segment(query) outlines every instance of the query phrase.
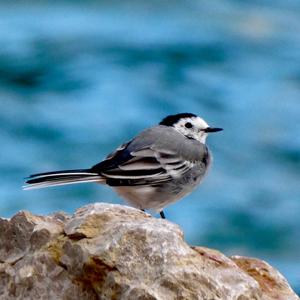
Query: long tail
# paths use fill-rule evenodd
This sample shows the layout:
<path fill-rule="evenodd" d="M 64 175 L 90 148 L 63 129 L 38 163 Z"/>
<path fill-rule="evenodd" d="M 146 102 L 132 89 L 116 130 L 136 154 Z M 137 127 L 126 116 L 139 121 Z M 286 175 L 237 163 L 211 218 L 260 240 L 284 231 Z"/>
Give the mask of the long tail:
<path fill-rule="evenodd" d="M 24 190 L 42 188 L 53 186 L 72 184 L 78 183 L 93 182 L 99 182 L 104 181 L 103 177 L 97 173 L 93 172 L 89 169 L 79 169 L 75 170 L 67 170 L 51 172 L 35 174 L 29 176 L 23 187 Z"/>

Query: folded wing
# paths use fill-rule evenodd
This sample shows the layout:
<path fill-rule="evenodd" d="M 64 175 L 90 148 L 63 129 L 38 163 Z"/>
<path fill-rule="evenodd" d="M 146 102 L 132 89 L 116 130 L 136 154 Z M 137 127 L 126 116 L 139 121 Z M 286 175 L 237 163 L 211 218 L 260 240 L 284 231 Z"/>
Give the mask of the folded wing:
<path fill-rule="evenodd" d="M 173 151 L 166 151 L 148 148 L 141 149 L 136 151 L 128 152 L 127 148 L 119 148 L 114 154 L 108 157 L 108 159 L 93 167 L 92 170 L 99 173 L 106 178 L 108 184 L 116 186 L 121 185 L 142 185 L 146 184 L 155 185 L 168 181 L 181 176 L 191 168 L 194 166 L 194 163 L 186 160 L 184 160 Z"/>

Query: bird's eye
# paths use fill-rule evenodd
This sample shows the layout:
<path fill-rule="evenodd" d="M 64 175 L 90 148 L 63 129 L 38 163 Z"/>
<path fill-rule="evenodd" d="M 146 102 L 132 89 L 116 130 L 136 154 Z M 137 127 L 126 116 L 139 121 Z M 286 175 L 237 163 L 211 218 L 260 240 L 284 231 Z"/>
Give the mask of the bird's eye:
<path fill-rule="evenodd" d="M 193 126 L 190 122 L 186 122 L 188 123 L 185 123 L 185 127 L 188 128 L 192 128 Z"/>

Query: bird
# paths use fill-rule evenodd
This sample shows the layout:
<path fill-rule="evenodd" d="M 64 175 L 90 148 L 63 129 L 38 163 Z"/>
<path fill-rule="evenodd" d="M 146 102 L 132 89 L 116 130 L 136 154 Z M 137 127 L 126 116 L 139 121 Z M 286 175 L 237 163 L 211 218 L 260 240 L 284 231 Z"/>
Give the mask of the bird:
<path fill-rule="evenodd" d="M 111 187 L 132 206 L 141 210 L 152 210 L 160 214 L 161 218 L 166 218 L 163 210 L 166 206 L 179 200 L 193 191 L 201 182 L 207 173 L 212 161 L 212 155 L 206 143 L 206 139 L 209 134 L 223 130 L 222 128 L 210 127 L 204 119 L 192 113 L 180 113 L 167 116 L 157 125 L 146 129 L 129 141 L 124 143 L 111 153 L 103 160 L 90 168 L 82 169 L 64 170 L 33 174 L 28 177 L 23 188 L 24 190 L 79 183 L 94 182 L 107 185 Z"/>

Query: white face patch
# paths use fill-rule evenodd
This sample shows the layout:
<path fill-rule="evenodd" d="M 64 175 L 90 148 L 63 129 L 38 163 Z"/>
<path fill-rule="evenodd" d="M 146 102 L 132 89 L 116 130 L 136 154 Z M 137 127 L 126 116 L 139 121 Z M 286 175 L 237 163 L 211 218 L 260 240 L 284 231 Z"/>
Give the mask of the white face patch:
<path fill-rule="evenodd" d="M 207 133 L 202 130 L 205 129 L 210 126 L 201 118 L 199 117 L 186 117 L 188 118 L 183 118 L 173 125 L 174 129 L 175 129 L 182 134 L 189 138 L 191 138 L 200 141 L 201 143 L 205 143 L 206 141 Z"/>

